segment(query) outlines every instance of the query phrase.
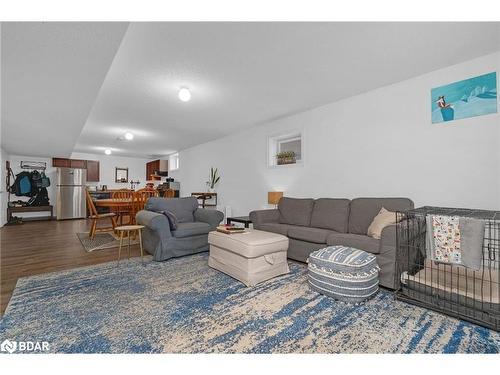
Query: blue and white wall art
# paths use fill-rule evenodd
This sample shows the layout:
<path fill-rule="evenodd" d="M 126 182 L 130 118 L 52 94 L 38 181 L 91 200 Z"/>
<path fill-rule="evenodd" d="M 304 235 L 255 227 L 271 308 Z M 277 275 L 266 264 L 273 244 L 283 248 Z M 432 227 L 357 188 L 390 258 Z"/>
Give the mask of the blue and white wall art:
<path fill-rule="evenodd" d="M 497 79 L 496 72 L 490 73 L 431 89 L 432 123 L 438 123 L 494 113 L 497 113 Z"/>

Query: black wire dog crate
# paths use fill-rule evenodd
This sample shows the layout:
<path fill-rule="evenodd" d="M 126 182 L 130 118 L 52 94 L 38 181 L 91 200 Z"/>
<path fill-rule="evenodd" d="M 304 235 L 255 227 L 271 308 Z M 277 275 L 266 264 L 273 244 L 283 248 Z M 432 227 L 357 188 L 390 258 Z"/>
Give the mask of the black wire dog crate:
<path fill-rule="evenodd" d="M 403 212 L 398 212 L 396 270 L 397 299 L 479 324 L 498 331 L 500 326 L 500 211 L 494 211 L 434 207 L 427 206 Z M 484 235 L 477 240 L 478 245 L 476 249 L 477 265 L 473 268 L 467 267 L 458 262 L 445 262 L 432 256 L 429 236 L 433 236 L 435 231 L 431 224 L 434 217 L 471 218 L 484 220 Z M 461 253 L 472 249 L 460 248 Z M 451 236 L 447 238 L 453 240 Z"/>

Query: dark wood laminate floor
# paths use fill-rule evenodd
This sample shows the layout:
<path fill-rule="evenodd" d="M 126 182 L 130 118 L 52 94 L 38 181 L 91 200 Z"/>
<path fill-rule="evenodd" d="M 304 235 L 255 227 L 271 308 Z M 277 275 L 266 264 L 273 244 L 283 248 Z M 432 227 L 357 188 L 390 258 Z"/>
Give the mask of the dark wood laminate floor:
<path fill-rule="evenodd" d="M 85 251 L 75 233 L 88 231 L 90 224 L 89 220 L 75 220 L 57 221 L 45 221 L 27 222 L 21 225 L 5 226 L 0 229 L 0 314 L 4 313 L 16 284 L 18 278 L 44 273 L 58 271 L 117 260 L 118 249 L 114 248 L 94 251 L 89 253 Z M 132 256 L 140 256 L 139 246 L 135 244 L 132 248 Z"/>

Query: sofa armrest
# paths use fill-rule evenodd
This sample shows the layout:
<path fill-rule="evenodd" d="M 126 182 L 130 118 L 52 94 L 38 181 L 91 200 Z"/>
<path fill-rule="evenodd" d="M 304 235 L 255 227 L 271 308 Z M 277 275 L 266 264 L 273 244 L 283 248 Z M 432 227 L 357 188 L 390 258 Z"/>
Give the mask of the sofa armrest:
<path fill-rule="evenodd" d="M 136 215 L 136 224 L 143 225 L 149 229 L 157 234 L 161 239 L 172 237 L 170 230 L 170 226 L 168 220 L 165 215 L 151 211 L 141 210 Z"/>
<path fill-rule="evenodd" d="M 258 210 L 250 212 L 249 216 L 251 221 L 252 221 L 254 227 L 257 228 L 262 224 L 265 223 L 278 223 L 279 221 L 279 210 L 277 209 L 269 209 L 265 210 Z"/>
<path fill-rule="evenodd" d="M 391 289 L 397 289 L 399 286 L 399 280 L 396 274 L 396 238 L 397 224 L 391 224 L 382 229 L 380 243 L 380 251 L 377 255 L 377 260 L 378 264 L 381 269 L 381 272 L 379 276 L 379 284 Z"/>
<path fill-rule="evenodd" d="M 380 242 L 381 252 L 383 247 L 395 247 L 396 245 L 396 238 L 397 224 L 391 224 L 385 227 L 384 227 L 381 233 Z"/>
<path fill-rule="evenodd" d="M 215 230 L 216 228 L 224 218 L 224 214 L 221 212 L 217 210 L 199 208 L 194 211 L 194 215 L 195 221 L 199 222 L 203 222 L 207 223 L 211 226 L 212 230 Z"/>

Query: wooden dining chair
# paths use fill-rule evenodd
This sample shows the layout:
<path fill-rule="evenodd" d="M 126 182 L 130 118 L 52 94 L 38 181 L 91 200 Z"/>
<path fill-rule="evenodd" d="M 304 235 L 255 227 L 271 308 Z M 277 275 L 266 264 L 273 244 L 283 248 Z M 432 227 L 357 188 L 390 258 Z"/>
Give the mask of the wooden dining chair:
<path fill-rule="evenodd" d="M 116 220 L 116 213 L 110 213 L 100 214 L 98 213 L 91 196 L 88 190 L 86 190 L 87 207 L 90 214 L 89 217 L 92 220 L 91 224 L 91 228 L 89 232 L 89 236 L 92 240 L 95 236 L 95 232 L 113 231 L 117 225 Z M 97 227 L 97 222 L 104 219 L 110 219 L 111 223 L 111 227 Z"/>
<path fill-rule="evenodd" d="M 138 190 L 137 190 L 134 192 L 134 196 L 137 192 L 138 193 L 146 195 L 149 195 L 148 198 L 151 197 L 157 197 L 159 196 L 159 192 L 157 189 L 151 188 L 143 188 Z"/>
<path fill-rule="evenodd" d="M 126 189 L 120 189 L 122 190 L 117 190 L 113 192 L 112 197 L 114 199 L 127 199 L 132 197 L 134 192 L 132 190 Z"/>
<path fill-rule="evenodd" d="M 171 198 L 175 197 L 175 191 L 173 189 L 169 188 L 170 189 L 165 190 L 164 195 L 165 198 Z"/>
<path fill-rule="evenodd" d="M 121 190 L 117 190 L 112 193 L 112 199 L 117 200 L 129 199 L 131 202 L 130 206 L 126 207 L 117 208 L 113 210 L 117 215 L 119 217 L 120 225 L 123 225 L 123 220 L 124 216 L 128 216 L 128 221 L 126 224 L 132 224 L 132 213 L 133 209 L 132 208 L 133 190 L 123 189 Z"/>
<path fill-rule="evenodd" d="M 152 197 L 158 197 L 159 195 L 158 191 L 154 189 L 144 188 L 145 189 L 140 189 L 134 192 L 133 196 L 132 213 L 132 223 L 135 223 L 135 216 L 139 211 L 144 209 L 147 200 Z"/>

